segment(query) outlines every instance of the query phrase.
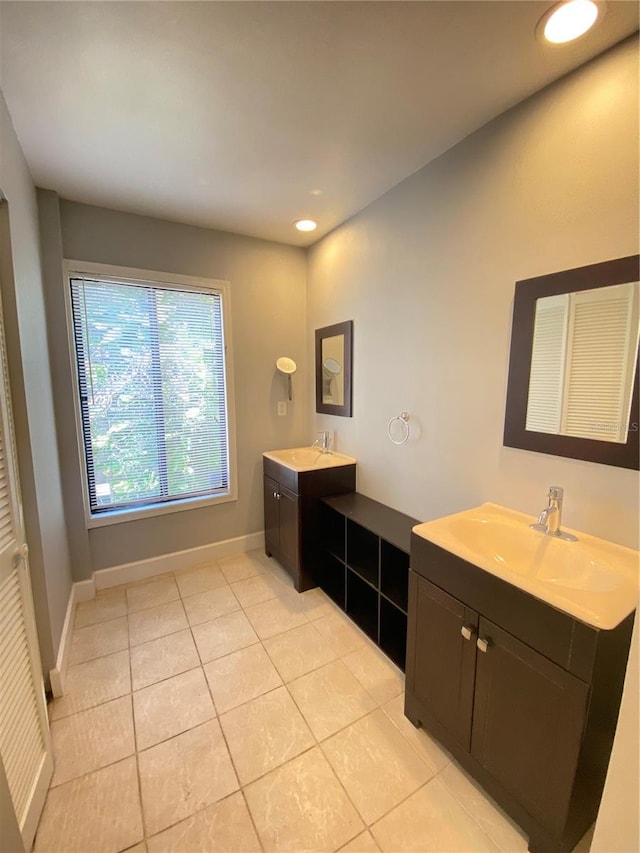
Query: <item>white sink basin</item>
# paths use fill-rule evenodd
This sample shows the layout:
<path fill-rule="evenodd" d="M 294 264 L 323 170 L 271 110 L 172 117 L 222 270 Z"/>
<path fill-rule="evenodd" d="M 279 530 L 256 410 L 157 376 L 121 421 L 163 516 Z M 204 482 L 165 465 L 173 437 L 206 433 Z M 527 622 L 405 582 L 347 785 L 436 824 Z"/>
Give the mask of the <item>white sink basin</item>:
<path fill-rule="evenodd" d="M 469 562 L 594 627 L 605 629 L 613 629 L 636 607 L 639 588 L 639 552 L 577 531 L 569 531 L 578 536 L 578 543 L 561 540 L 530 529 L 528 525 L 537 519 L 524 514 L 489 502 L 475 508 L 418 525 L 414 529 L 415 533 Z"/>
<path fill-rule="evenodd" d="M 301 472 L 349 465 L 356 463 L 356 459 L 348 456 L 333 452 L 323 453 L 316 447 L 304 447 L 300 448 L 288 449 L 264 452 L 263 456 L 287 467 L 297 472 Z"/>

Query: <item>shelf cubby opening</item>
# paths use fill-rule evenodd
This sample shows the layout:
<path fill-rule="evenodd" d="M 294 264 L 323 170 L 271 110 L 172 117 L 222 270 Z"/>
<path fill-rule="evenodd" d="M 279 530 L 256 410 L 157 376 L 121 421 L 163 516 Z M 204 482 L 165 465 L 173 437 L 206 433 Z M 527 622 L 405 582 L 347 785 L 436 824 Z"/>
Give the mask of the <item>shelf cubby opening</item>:
<path fill-rule="evenodd" d="M 347 568 L 347 603 L 346 612 L 355 623 L 370 637 L 377 643 L 378 639 L 378 593 L 356 573 Z"/>
<path fill-rule="evenodd" d="M 407 624 L 407 616 L 397 607 L 384 598 L 380 600 L 380 639 L 379 644 L 382 649 L 401 670 L 405 671 Z"/>
<path fill-rule="evenodd" d="M 348 518 L 347 523 L 347 552 L 346 559 L 348 566 L 377 588 L 379 584 L 378 564 L 379 560 L 379 538 L 368 530 Z"/>
<path fill-rule="evenodd" d="M 316 567 L 316 581 L 323 590 L 341 609 L 345 610 L 345 567 L 343 563 L 330 553 L 326 553 L 321 555 Z"/>
<path fill-rule="evenodd" d="M 345 557 L 345 525 L 346 521 L 344 515 L 338 512 L 326 504 L 321 503 L 320 508 L 318 534 L 318 541 L 322 548 L 344 561 Z"/>
<path fill-rule="evenodd" d="M 380 586 L 381 592 L 406 613 L 407 612 L 409 567 L 409 555 L 385 540 L 381 540 L 381 582 Z"/>

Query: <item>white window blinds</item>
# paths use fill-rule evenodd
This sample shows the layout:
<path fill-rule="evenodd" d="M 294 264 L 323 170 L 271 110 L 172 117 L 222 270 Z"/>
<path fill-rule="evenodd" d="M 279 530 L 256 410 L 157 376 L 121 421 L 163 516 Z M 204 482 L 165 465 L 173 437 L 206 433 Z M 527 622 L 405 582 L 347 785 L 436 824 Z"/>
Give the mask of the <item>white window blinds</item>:
<path fill-rule="evenodd" d="M 228 495 L 230 476 L 222 293 L 215 291 L 190 289 L 174 286 L 73 277 L 71 281 L 71 303 L 90 508 L 93 514 L 202 496 Z"/>

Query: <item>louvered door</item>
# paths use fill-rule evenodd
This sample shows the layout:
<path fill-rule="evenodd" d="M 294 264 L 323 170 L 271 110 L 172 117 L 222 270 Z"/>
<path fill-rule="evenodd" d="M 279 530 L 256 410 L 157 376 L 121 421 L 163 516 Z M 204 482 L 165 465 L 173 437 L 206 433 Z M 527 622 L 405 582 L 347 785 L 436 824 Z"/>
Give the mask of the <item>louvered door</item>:
<path fill-rule="evenodd" d="M 7 368 L 3 318 L 0 303 L 0 623 L 0 771 L 4 776 L 0 791 L 8 791 L 16 821 L 25 849 L 30 850 L 52 773 L 53 765 L 28 566 L 22 519 Z M 8 804 L 2 802 L 3 812 Z"/>

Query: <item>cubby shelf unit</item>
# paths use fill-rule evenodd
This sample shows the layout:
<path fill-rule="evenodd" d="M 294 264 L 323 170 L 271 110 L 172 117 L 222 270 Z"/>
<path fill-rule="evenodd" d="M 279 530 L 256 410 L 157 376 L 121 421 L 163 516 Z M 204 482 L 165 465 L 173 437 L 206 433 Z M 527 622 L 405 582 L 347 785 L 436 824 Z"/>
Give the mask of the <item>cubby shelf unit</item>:
<path fill-rule="evenodd" d="M 411 530 L 419 521 L 356 492 L 322 499 L 318 541 L 321 547 L 316 566 L 316 582 L 379 647 L 404 671 L 405 665 L 407 622 L 407 603 Z"/>

